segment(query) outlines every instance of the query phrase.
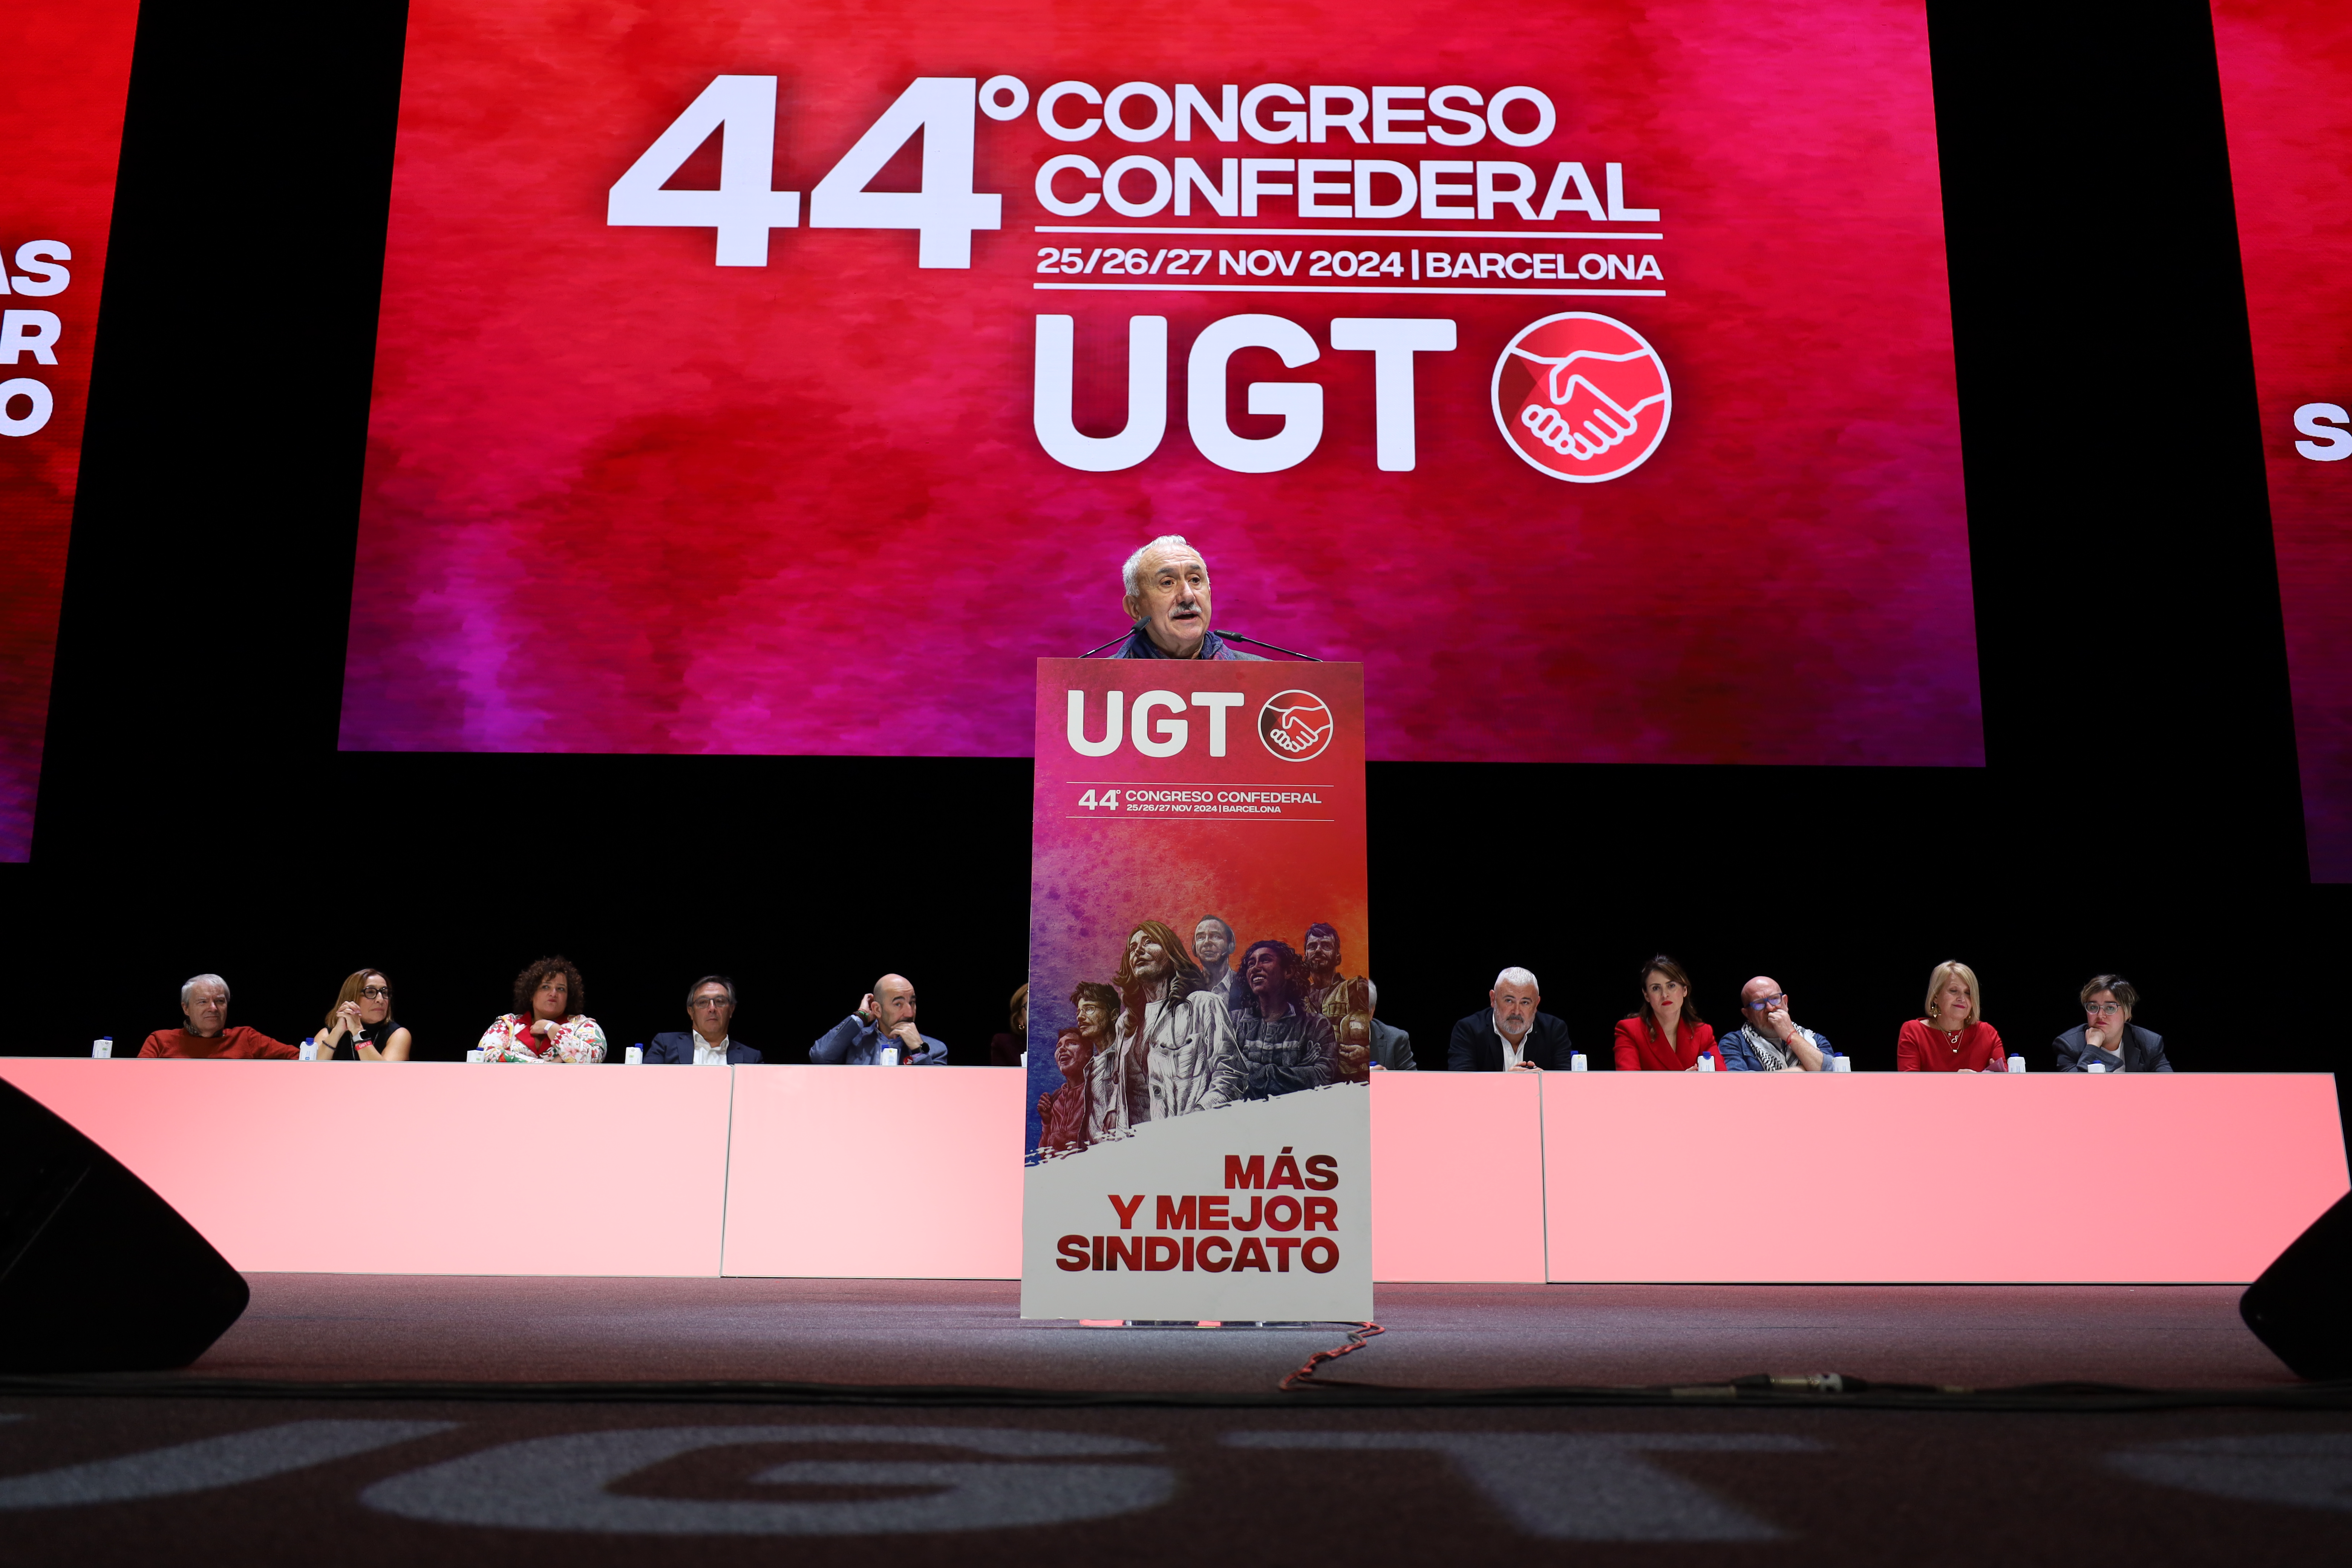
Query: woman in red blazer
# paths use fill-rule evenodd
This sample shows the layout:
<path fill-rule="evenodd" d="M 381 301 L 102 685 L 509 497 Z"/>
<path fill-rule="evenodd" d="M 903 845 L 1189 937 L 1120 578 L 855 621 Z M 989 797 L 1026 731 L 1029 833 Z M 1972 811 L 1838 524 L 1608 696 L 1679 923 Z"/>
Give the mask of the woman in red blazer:
<path fill-rule="evenodd" d="M 1926 1018 L 1905 1022 L 1898 1034 L 1898 1070 L 1977 1073 L 2007 1071 L 2006 1054 L 1996 1030 L 1981 1019 L 1980 991 L 1974 972 L 1962 963 L 1951 961 L 1938 964 L 1932 973 L 1926 1005 Z"/>
<path fill-rule="evenodd" d="M 1701 1021 L 1689 998 L 1689 984 L 1685 971 L 1669 956 L 1657 955 L 1643 965 L 1640 977 L 1645 1002 L 1642 1010 L 1617 1022 L 1613 1044 L 1617 1070 L 1694 1070 L 1701 1056 L 1715 1058 L 1717 1071 L 1722 1068 L 1712 1028 Z"/>

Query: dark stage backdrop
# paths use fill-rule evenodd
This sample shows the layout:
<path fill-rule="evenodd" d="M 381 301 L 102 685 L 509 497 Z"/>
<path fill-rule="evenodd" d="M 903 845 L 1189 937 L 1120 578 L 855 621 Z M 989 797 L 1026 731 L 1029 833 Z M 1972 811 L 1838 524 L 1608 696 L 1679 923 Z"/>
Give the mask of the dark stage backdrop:
<path fill-rule="evenodd" d="M 688 981 L 721 969 L 743 985 L 740 1036 L 792 1060 L 887 967 L 916 980 L 927 1028 L 975 1062 L 1025 967 L 1026 760 L 337 753 L 336 738 L 402 38 L 399 5 L 148 3 L 142 19 L 33 864 L 0 868 L 15 932 L 5 950 L 13 1052 L 73 1052 L 174 1023 L 176 982 L 214 968 L 236 986 L 232 1018 L 290 1038 L 314 1026 L 349 969 L 386 968 L 425 1057 L 456 1058 L 505 1001 L 514 970 L 544 951 L 568 952 L 616 1045 L 677 1026 Z M 1982 770 L 1376 763 L 1370 775 L 1372 900 L 1385 1016 L 1411 1029 L 1428 1068 L 1502 963 L 1527 963 L 1577 1036 L 1599 1053 L 1646 953 L 1664 948 L 1690 964 L 1706 1017 L 1724 1020 L 1748 973 L 1769 971 L 1863 1069 L 1885 1069 L 1933 962 L 1961 956 L 1983 976 L 1991 1018 L 2042 1067 L 2081 979 L 2104 967 L 2131 974 L 2184 1069 L 2327 1068 L 2346 901 L 2306 882 L 2278 608 L 2210 27 L 2200 2 L 2002 5 L 1930 6 L 1988 763 Z M 1465 615 L 1536 622 L 1549 607 L 1506 589 Z M 525 558 L 510 569 L 561 595 L 554 571 Z"/>

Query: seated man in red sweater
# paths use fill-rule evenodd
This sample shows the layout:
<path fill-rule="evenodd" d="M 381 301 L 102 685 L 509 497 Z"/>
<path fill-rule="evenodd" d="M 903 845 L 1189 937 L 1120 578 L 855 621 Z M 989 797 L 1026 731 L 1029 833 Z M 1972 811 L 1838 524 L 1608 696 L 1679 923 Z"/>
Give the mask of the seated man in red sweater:
<path fill-rule="evenodd" d="M 298 1059 L 298 1047 L 270 1038 L 248 1027 L 226 1027 L 229 989 L 225 980 L 210 973 L 191 978 L 182 986 L 182 1007 L 187 1022 L 184 1028 L 156 1031 L 147 1037 L 139 1053 L 140 1058 Z"/>

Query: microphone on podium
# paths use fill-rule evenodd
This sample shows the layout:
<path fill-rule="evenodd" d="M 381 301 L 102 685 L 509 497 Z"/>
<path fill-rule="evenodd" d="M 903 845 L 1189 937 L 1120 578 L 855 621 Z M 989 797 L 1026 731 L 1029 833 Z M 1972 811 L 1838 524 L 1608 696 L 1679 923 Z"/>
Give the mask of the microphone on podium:
<path fill-rule="evenodd" d="M 1241 635 L 1219 629 L 1211 633 L 1222 640 L 1244 644 L 1263 648 L 1307 662 L 1323 662 L 1318 657 L 1297 652 Z M 1148 623 L 1146 619 L 1139 619 L 1120 634 L 1076 657 L 1083 658 L 1091 658 L 1144 630 Z"/>

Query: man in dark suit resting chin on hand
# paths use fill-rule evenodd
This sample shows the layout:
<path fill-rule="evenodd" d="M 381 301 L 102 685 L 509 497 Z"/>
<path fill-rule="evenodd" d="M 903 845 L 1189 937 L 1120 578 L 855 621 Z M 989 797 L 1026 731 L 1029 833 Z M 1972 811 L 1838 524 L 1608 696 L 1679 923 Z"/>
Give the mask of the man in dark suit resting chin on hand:
<path fill-rule="evenodd" d="M 1501 970 L 1490 993 L 1490 1007 L 1463 1019 L 1454 1026 L 1449 1046 L 1448 1069 L 1454 1071 L 1496 1071 L 1569 1070 L 1573 1047 L 1564 1023 L 1539 1011 L 1539 989 L 1535 976 L 1525 969 L 1515 967 Z"/>
<path fill-rule="evenodd" d="M 809 1059 L 816 1065 L 887 1065 L 883 1052 L 892 1053 L 890 1059 L 902 1066 L 939 1065 L 945 1062 L 949 1052 L 942 1041 L 919 1033 L 915 1025 L 918 1008 L 914 986 L 906 977 L 893 973 L 877 979 L 856 1010 L 813 1045 Z"/>

